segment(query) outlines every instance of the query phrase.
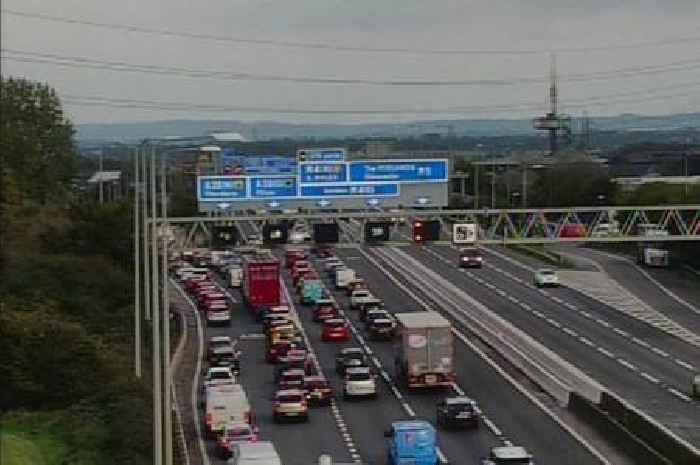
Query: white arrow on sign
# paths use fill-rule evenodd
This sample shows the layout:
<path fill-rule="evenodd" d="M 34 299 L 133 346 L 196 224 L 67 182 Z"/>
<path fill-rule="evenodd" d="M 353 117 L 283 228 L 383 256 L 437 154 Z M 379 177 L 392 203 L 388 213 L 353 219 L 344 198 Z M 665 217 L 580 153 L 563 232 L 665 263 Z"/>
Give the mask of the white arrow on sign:
<path fill-rule="evenodd" d="M 324 207 L 325 207 L 331 204 L 331 202 L 327 200 L 323 199 L 325 200 L 320 200 L 318 203 L 319 206 Z"/>
<path fill-rule="evenodd" d="M 423 205 L 431 202 L 429 198 L 422 197 L 417 199 L 417 203 Z"/>
<path fill-rule="evenodd" d="M 268 203 L 268 206 L 272 208 L 276 208 L 280 206 L 280 203 L 276 201 L 272 201 Z"/>
<path fill-rule="evenodd" d="M 379 204 L 379 200 L 375 198 L 374 198 L 367 200 L 367 204 L 373 206 L 375 206 Z"/>
<path fill-rule="evenodd" d="M 231 205 L 230 203 L 226 203 L 222 202 L 223 203 L 218 203 L 217 205 L 220 209 L 224 209 L 224 210 L 230 207 Z"/>

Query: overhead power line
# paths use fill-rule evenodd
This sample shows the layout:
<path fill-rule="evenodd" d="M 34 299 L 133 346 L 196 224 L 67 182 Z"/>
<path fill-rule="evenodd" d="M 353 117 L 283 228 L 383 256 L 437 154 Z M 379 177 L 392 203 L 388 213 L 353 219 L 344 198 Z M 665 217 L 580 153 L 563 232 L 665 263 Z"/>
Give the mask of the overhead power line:
<path fill-rule="evenodd" d="M 363 47 L 315 42 L 305 42 L 226 36 L 193 32 L 151 28 L 135 25 L 111 23 L 59 16 L 2 8 L 2 13 L 7 15 L 37 20 L 54 22 L 145 34 L 169 37 L 175 37 L 231 43 L 243 45 L 261 45 L 288 48 L 311 49 L 352 52 L 375 53 L 398 53 L 422 55 L 528 55 L 550 53 L 566 54 L 587 53 L 603 51 L 623 50 L 644 48 L 700 42 L 700 36 L 672 37 L 654 41 L 586 47 L 571 47 L 539 49 L 535 48 L 525 49 L 432 49 L 389 47 Z"/>
<path fill-rule="evenodd" d="M 390 86 L 399 87 L 403 86 L 407 87 L 470 86 L 505 86 L 525 84 L 541 84 L 549 81 L 548 76 L 532 77 L 517 77 L 506 79 L 450 80 L 408 80 L 386 79 L 356 79 L 333 77 L 305 77 L 236 72 L 220 70 L 197 69 L 125 62 L 101 60 L 80 56 L 71 56 L 3 48 L 3 60 L 18 62 L 46 64 L 68 67 L 84 68 L 111 71 L 141 73 L 181 77 L 223 80 L 243 80 L 284 82 L 316 84 Z M 596 80 L 606 80 L 697 69 L 700 68 L 700 57 L 663 64 L 621 68 L 604 71 L 564 75 L 560 77 L 560 81 L 573 82 Z"/>
<path fill-rule="evenodd" d="M 437 108 L 433 109 L 417 108 L 404 108 L 388 109 L 384 108 L 364 109 L 331 109 L 278 107 L 236 106 L 201 104 L 107 97 L 99 96 L 85 96 L 65 94 L 63 100 L 66 104 L 78 106 L 97 106 L 115 108 L 125 108 L 168 111 L 200 111 L 240 113 L 306 115 L 457 115 L 512 112 L 519 110 L 525 111 L 536 109 L 539 104 L 529 102 L 518 105 L 457 107 Z M 642 92 L 616 94 L 594 97 L 587 99 L 581 99 L 576 103 L 567 104 L 567 108 L 587 108 L 595 101 L 598 108 L 618 104 L 644 102 L 693 95 L 699 95 L 697 91 L 678 92 L 669 94 L 653 95 L 655 89 L 645 91 L 644 97 L 628 98 Z M 700 82 L 686 85 L 686 87 L 700 87 Z M 672 85 L 660 90 L 674 89 Z"/>

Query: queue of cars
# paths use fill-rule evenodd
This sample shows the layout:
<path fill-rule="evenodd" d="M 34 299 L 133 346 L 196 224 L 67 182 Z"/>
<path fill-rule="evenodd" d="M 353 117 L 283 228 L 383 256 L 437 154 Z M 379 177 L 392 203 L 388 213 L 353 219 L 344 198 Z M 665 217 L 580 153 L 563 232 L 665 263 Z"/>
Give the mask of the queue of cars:
<path fill-rule="evenodd" d="M 387 311 L 383 301 L 372 294 L 364 280 L 325 247 L 316 250 L 318 267 L 313 266 L 308 248 L 288 248 L 285 253 L 284 267 L 290 275 L 300 302 L 311 309 L 313 321 L 321 325 L 321 338 L 325 343 L 346 342 L 351 339 L 349 323 L 321 279 L 321 273 L 326 273 L 336 289 L 344 292 L 349 298 L 351 309 L 356 310 L 369 339 L 391 341 L 399 335 L 397 317 Z M 208 364 L 203 387 L 204 421 L 207 434 L 216 441 L 217 453 L 234 465 L 260 463 L 280 465 L 281 461 L 272 443 L 260 440 L 259 431 L 245 392 L 239 382 L 240 366 L 235 344 L 228 336 L 209 338 L 206 355 Z M 316 362 L 308 350 L 297 321 L 288 305 L 280 304 L 256 308 L 254 314 L 260 323 L 265 339 L 265 357 L 267 362 L 275 365 L 274 374 L 275 391 L 272 397 L 272 417 L 275 422 L 292 420 L 309 421 L 311 407 L 329 405 L 335 397 L 333 387 L 319 371 Z M 388 439 L 388 462 L 396 465 L 410 461 L 417 465 L 432 465 L 438 462 L 435 428 L 427 421 L 393 422 L 391 430 L 385 433 Z M 362 397 L 377 398 L 377 377 L 363 350 L 357 347 L 339 349 L 335 359 L 335 371 L 341 378 L 343 399 Z M 189 270 L 176 269 L 176 273 L 202 312 L 215 313 L 228 301 L 212 279 L 212 272 L 203 265 Z M 436 406 L 436 425 L 441 428 L 478 428 L 481 413 L 475 401 L 465 396 L 443 398 Z M 532 464 L 531 458 L 522 447 L 492 449 L 482 465 L 507 463 Z M 217 269 L 231 284 L 231 270 L 236 257 L 228 257 L 234 259 Z M 212 325 L 216 318 L 207 319 Z M 413 442 L 404 440 L 410 436 Z"/>

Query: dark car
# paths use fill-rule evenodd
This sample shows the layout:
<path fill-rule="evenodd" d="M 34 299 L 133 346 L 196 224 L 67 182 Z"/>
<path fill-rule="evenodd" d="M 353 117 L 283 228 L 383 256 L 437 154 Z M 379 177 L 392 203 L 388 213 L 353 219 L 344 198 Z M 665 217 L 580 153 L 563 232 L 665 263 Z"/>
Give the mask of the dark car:
<path fill-rule="evenodd" d="M 392 340 L 395 334 L 395 324 L 393 320 L 385 318 L 378 318 L 370 321 L 367 326 L 367 332 L 370 339 L 377 340 Z"/>
<path fill-rule="evenodd" d="M 365 313 L 364 317 L 365 327 L 368 328 L 371 322 L 377 319 L 387 319 L 391 320 L 392 318 L 390 314 L 386 310 L 382 309 L 372 309 Z"/>
<path fill-rule="evenodd" d="M 368 312 L 376 310 L 384 310 L 384 302 L 380 299 L 371 299 L 360 304 L 359 311 L 360 309 L 359 316 L 360 320 L 364 322 L 366 318 Z"/>
<path fill-rule="evenodd" d="M 468 247 L 460 250 L 459 267 L 463 268 L 466 267 L 474 267 L 481 268 L 483 264 L 483 257 L 481 252 L 478 248 L 474 247 Z"/>
<path fill-rule="evenodd" d="M 307 400 L 310 405 L 329 405 L 334 396 L 333 390 L 327 380 L 322 376 L 315 375 L 317 376 L 306 376 L 304 379 L 304 391 L 306 392 Z"/>
<path fill-rule="evenodd" d="M 336 372 L 341 375 L 344 375 L 347 368 L 364 366 L 368 366 L 366 357 L 361 348 L 345 348 L 340 350 L 336 356 Z"/>
<path fill-rule="evenodd" d="M 446 428 L 450 427 L 455 428 L 478 428 L 479 424 L 480 411 L 476 403 L 473 399 L 462 396 L 457 397 L 450 397 L 443 400 L 437 404 L 437 425 Z"/>

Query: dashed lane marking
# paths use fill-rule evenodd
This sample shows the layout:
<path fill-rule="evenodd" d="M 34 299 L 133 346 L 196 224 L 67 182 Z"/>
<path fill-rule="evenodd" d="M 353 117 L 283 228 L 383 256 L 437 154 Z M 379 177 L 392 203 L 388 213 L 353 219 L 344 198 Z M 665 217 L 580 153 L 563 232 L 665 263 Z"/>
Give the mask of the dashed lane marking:
<path fill-rule="evenodd" d="M 655 384 L 659 384 L 660 382 L 660 380 L 645 372 L 641 372 L 640 375 L 647 380 Z"/>

